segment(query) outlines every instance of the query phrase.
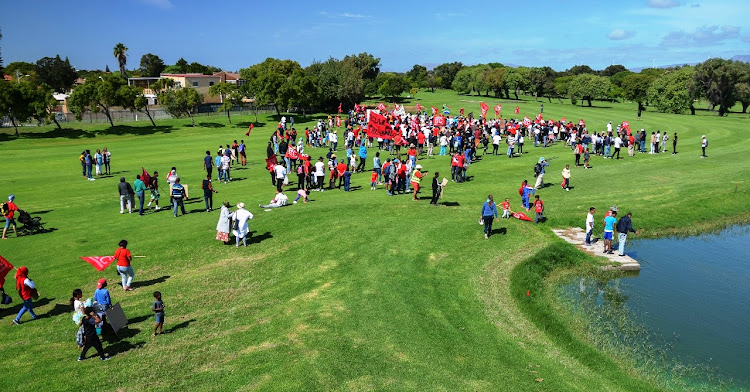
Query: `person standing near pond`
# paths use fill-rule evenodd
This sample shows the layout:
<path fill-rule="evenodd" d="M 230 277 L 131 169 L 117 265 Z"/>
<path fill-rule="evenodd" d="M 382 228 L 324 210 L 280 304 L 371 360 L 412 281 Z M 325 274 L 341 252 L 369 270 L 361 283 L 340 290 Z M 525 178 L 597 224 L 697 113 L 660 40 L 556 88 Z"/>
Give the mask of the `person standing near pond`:
<path fill-rule="evenodd" d="M 591 238 L 593 233 L 594 225 L 594 219 L 595 207 L 591 206 L 589 210 L 589 213 L 587 214 L 585 226 L 586 232 L 585 246 L 590 248 L 591 244 Z"/>
<path fill-rule="evenodd" d="M 131 285 L 134 277 L 134 271 L 131 265 L 132 259 L 131 252 L 127 249 L 128 241 L 123 239 L 118 244 L 119 248 L 115 251 L 114 256 L 117 261 L 117 265 L 116 269 L 122 280 L 122 287 L 124 291 L 132 291 Z"/>
<path fill-rule="evenodd" d="M 625 216 L 621 218 L 617 224 L 616 228 L 618 233 L 618 256 L 624 256 L 624 250 L 628 232 L 633 232 L 634 234 L 638 234 L 633 228 L 631 219 L 633 214 L 629 211 Z"/>
<path fill-rule="evenodd" d="M 604 226 L 604 249 L 603 253 L 607 253 L 612 254 L 612 242 L 614 229 L 617 222 L 616 216 L 618 211 L 612 211 L 611 214 L 604 219 L 605 228 Z"/>
<path fill-rule="evenodd" d="M 491 234 L 492 228 L 493 219 L 498 220 L 498 214 L 496 205 L 492 194 L 489 194 L 487 200 L 483 204 L 482 209 L 481 216 L 484 226 L 484 236 L 487 240 Z"/>
<path fill-rule="evenodd" d="M 22 306 L 18 314 L 13 320 L 13 324 L 20 325 L 21 321 L 20 320 L 23 315 L 27 312 L 30 314 L 33 320 L 37 319 L 37 315 L 33 312 L 33 299 L 38 297 L 37 289 L 33 281 L 28 278 L 28 268 L 24 266 L 18 268 L 15 275 L 16 283 L 16 287 L 23 302 Z"/>

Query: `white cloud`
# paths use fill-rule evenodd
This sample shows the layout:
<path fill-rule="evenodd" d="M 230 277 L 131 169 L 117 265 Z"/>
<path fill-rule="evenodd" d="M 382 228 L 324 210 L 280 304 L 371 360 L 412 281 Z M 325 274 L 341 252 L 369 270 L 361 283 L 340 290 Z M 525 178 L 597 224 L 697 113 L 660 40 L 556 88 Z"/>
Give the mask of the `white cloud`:
<path fill-rule="evenodd" d="M 339 17 L 350 18 L 368 18 L 371 16 L 361 14 L 343 13 L 342 14 L 338 14 Z"/>
<path fill-rule="evenodd" d="M 680 2 L 673 0 L 649 0 L 648 5 L 649 7 L 654 8 L 663 8 L 661 9 L 670 8 L 680 6 Z"/>
<path fill-rule="evenodd" d="M 170 9 L 174 7 L 174 4 L 170 1 L 172 0 L 139 0 L 144 4 L 164 9 Z"/>
<path fill-rule="evenodd" d="M 725 41 L 740 37 L 740 27 L 727 25 L 719 27 L 720 26 L 703 26 L 696 28 L 695 33 L 689 33 L 682 31 L 674 31 L 669 33 L 663 37 L 660 46 L 709 46 L 721 44 Z"/>
<path fill-rule="evenodd" d="M 623 40 L 632 37 L 634 34 L 634 32 L 621 29 L 614 29 L 606 36 L 611 40 Z"/>

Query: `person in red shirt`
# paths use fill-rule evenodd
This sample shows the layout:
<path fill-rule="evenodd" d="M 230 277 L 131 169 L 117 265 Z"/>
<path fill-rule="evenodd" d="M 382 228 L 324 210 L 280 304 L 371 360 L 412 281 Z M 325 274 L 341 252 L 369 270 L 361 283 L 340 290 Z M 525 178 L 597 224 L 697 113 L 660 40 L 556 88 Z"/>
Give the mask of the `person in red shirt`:
<path fill-rule="evenodd" d="M 132 291 L 131 285 L 134 277 L 134 271 L 131 265 L 132 257 L 131 252 L 127 248 L 128 243 L 126 240 L 122 240 L 118 243 L 119 247 L 115 252 L 114 256 L 117 261 L 117 271 L 120 275 L 122 280 L 122 286 L 124 291 Z"/>
<path fill-rule="evenodd" d="M 378 174 L 375 168 L 372 172 L 371 175 L 371 190 L 375 190 L 377 185 Z"/>
<path fill-rule="evenodd" d="M 538 194 L 537 196 L 536 194 L 534 203 L 533 203 L 536 215 L 534 221 L 535 226 L 540 221 L 544 219 L 543 214 L 544 208 L 544 204 L 542 200 L 540 198 Z"/>
<path fill-rule="evenodd" d="M 17 316 L 13 320 L 13 324 L 20 325 L 20 320 L 24 313 L 29 312 L 33 320 L 37 318 L 37 316 L 33 310 L 33 299 L 37 298 L 38 294 L 34 282 L 28 278 L 28 268 L 24 266 L 18 268 L 15 275 L 16 282 L 16 286 L 19 295 L 23 301 L 23 304 Z"/>
<path fill-rule="evenodd" d="M 457 172 L 456 176 L 457 178 L 457 182 L 464 182 L 465 180 L 465 169 L 464 171 L 465 163 L 465 155 L 458 153 L 457 152 L 458 157 L 457 158 L 458 162 L 457 163 Z"/>
<path fill-rule="evenodd" d="M 510 205 L 509 200 L 507 197 L 504 202 L 501 203 L 501 205 L 503 209 L 503 213 L 502 218 L 505 219 L 510 217 Z"/>
<path fill-rule="evenodd" d="M 337 164 L 336 168 L 338 180 L 338 188 L 340 189 L 344 180 L 344 173 L 346 172 L 347 168 L 346 162 L 345 164 L 343 160 Z"/>
<path fill-rule="evenodd" d="M 16 223 L 14 219 L 14 215 L 15 211 L 18 211 L 18 207 L 14 203 L 15 196 L 12 194 L 8 196 L 8 201 L 6 204 L 8 211 L 4 216 L 5 220 L 5 225 L 2 234 L 2 239 L 9 239 L 6 235 L 8 229 L 12 224 L 14 235 L 18 236 L 16 227 Z"/>
<path fill-rule="evenodd" d="M 417 133 L 418 150 L 418 154 L 422 156 L 423 150 L 425 139 L 425 134 L 421 131 Z"/>

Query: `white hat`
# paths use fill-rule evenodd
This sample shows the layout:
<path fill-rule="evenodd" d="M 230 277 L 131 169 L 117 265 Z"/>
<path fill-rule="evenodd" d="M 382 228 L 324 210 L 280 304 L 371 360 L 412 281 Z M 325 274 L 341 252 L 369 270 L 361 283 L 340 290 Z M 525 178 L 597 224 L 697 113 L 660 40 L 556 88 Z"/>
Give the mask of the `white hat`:
<path fill-rule="evenodd" d="M 415 167 L 415 169 L 419 170 L 423 168 L 422 167 L 420 164 L 417 164 Z"/>
<path fill-rule="evenodd" d="M 244 203 L 240 202 L 237 204 L 237 208 L 240 209 L 244 208 L 245 207 Z"/>

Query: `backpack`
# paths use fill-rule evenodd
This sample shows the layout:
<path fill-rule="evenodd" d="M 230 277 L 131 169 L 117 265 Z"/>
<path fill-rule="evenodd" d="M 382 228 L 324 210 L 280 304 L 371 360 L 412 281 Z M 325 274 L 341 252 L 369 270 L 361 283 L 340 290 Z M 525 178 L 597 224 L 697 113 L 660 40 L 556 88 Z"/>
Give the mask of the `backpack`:
<path fill-rule="evenodd" d="M 534 169 L 534 175 L 536 178 L 540 174 L 542 170 L 542 166 L 539 162 L 535 164 Z"/>
<path fill-rule="evenodd" d="M 525 187 L 521 186 L 518 190 L 519 196 L 523 196 L 523 188 Z"/>
<path fill-rule="evenodd" d="M 0 204 L 0 215 L 2 215 L 4 216 L 10 213 L 10 210 L 7 202 L 2 202 L 4 203 Z"/>

